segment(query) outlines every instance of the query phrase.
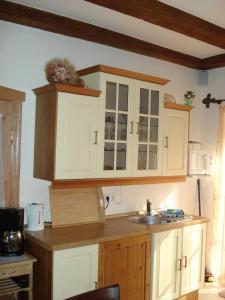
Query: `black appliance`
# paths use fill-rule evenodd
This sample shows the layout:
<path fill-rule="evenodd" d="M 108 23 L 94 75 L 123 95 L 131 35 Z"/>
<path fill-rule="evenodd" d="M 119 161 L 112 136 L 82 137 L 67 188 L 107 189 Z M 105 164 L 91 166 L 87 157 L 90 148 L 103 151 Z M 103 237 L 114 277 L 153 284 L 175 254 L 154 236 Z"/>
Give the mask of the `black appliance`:
<path fill-rule="evenodd" d="M 16 256 L 23 255 L 24 251 L 24 209 L 22 208 L 0 208 L 0 252 L 1 256 Z"/>

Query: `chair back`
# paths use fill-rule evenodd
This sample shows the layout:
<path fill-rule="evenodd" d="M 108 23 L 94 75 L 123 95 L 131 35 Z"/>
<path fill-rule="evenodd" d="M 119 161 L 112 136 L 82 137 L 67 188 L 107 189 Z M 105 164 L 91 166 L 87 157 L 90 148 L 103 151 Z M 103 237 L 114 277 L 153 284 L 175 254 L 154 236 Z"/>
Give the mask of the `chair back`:
<path fill-rule="evenodd" d="M 120 300 L 119 289 L 119 285 L 114 285 L 112 286 L 101 288 L 91 291 L 78 295 L 71 297 L 65 300 Z"/>

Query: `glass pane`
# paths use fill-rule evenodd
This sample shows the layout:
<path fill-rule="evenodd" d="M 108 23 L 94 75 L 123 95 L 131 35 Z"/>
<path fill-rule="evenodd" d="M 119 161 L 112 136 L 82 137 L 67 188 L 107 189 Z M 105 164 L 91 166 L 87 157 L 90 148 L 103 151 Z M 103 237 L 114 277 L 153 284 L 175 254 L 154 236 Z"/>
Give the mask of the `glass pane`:
<path fill-rule="evenodd" d="M 150 118 L 150 142 L 152 142 L 157 143 L 158 141 L 158 118 Z"/>
<path fill-rule="evenodd" d="M 118 106 L 118 110 L 124 111 L 128 111 L 128 87 L 127 85 L 119 84 L 119 97 Z"/>
<path fill-rule="evenodd" d="M 110 82 L 107 81 L 106 84 L 106 109 L 110 109 L 115 110 L 116 108 L 116 83 Z"/>
<path fill-rule="evenodd" d="M 153 170 L 157 169 L 157 154 L 158 150 L 157 147 L 158 149 L 157 145 L 150 145 L 149 148 L 149 170 Z"/>
<path fill-rule="evenodd" d="M 148 136 L 148 117 L 139 117 L 139 124 L 138 128 L 139 136 L 139 141 L 142 142 L 147 142 Z"/>
<path fill-rule="evenodd" d="M 118 114 L 118 118 L 117 135 L 117 139 L 120 140 L 127 140 L 127 114 Z"/>
<path fill-rule="evenodd" d="M 115 140 L 115 119 L 116 115 L 115 113 L 107 112 L 105 114 L 105 139 L 108 140 Z"/>
<path fill-rule="evenodd" d="M 147 145 L 139 145 L 138 150 L 138 170 L 146 170 L 147 164 Z"/>
<path fill-rule="evenodd" d="M 114 143 L 105 143 L 104 152 L 104 170 L 113 170 L 114 168 L 114 151 L 115 147 Z"/>
<path fill-rule="evenodd" d="M 126 168 L 126 150 L 127 144 L 123 143 L 118 143 L 117 146 L 117 155 L 116 166 L 116 170 L 125 170 Z"/>
<path fill-rule="evenodd" d="M 140 91 L 140 113 L 144 114 L 148 114 L 149 110 L 149 90 L 147 89 L 141 88 Z"/>
<path fill-rule="evenodd" d="M 151 115 L 159 115 L 159 91 L 153 90 L 151 92 Z"/>

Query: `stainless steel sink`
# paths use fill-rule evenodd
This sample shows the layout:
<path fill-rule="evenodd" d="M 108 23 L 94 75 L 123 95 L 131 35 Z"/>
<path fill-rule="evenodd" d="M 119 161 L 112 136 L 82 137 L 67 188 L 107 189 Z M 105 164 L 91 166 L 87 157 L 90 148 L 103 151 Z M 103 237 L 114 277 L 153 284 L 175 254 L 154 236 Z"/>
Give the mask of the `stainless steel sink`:
<path fill-rule="evenodd" d="M 134 215 L 136 216 L 131 216 L 127 219 L 130 221 L 134 223 L 141 224 L 151 224 L 149 225 L 156 224 L 167 224 L 172 222 L 173 221 L 169 219 L 162 216 L 158 216 L 138 215 Z"/>
<path fill-rule="evenodd" d="M 160 224 L 177 223 L 184 222 L 193 220 L 192 219 L 192 217 L 193 216 L 185 215 L 181 218 L 171 218 L 159 215 L 133 215 L 135 216 L 131 216 L 127 219 L 130 221 L 137 224 L 147 224 L 151 225 L 156 224 Z"/>

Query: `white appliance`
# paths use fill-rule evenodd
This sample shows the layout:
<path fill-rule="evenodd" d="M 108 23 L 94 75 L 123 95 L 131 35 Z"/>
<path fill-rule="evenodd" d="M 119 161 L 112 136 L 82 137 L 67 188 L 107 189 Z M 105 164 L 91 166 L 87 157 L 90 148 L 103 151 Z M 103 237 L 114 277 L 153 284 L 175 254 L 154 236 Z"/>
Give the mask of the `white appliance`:
<path fill-rule="evenodd" d="M 212 156 L 206 151 L 205 151 L 198 149 L 192 149 L 194 150 L 189 150 L 189 175 L 211 175 L 212 171 Z"/>
<path fill-rule="evenodd" d="M 43 230 L 44 228 L 44 204 L 40 203 L 30 203 L 26 209 L 27 213 L 28 229 L 28 230 L 33 231 Z"/>

